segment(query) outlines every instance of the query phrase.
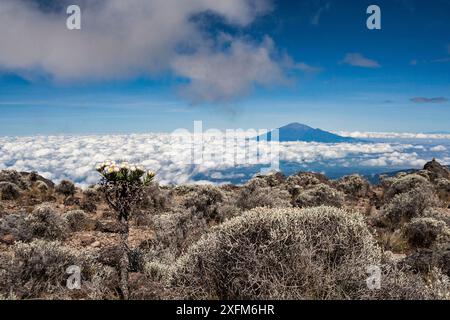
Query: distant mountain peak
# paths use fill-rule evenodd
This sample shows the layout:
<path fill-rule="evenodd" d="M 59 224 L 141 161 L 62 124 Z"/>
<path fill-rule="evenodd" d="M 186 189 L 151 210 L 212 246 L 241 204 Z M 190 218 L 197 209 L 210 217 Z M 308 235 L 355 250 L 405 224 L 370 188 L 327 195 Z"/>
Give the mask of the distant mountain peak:
<path fill-rule="evenodd" d="M 354 142 L 361 142 L 361 140 L 356 139 L 349 137 L 345 137 L 341 136 L 319 129 L 315 129 L 307 125 L 296 122 L 294 122 L 287 125 L 278 128 L 279 140 L 281 142 L 297 141 L 310 142 L 331 143 Z M 255 138 L 260 141 L 271 141 L 274 131 L 270 131 L 267 135 L 262 135 Z"/>
<path fill-rule="evenodd" d="M 313 128 L 304 124 L 298 123 L 299 122 L 294 122 L 292 123 L 291 123 L 279 128 L 279 129 L 283 128 L 284 129 L 288 129 L 305 130 L 313 130 Z"/>

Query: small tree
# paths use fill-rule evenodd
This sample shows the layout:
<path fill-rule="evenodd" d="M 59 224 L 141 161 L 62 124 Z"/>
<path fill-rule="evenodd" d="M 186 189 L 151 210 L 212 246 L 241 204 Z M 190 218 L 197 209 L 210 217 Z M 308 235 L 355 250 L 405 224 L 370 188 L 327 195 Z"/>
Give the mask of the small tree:
<path fill-rule="evenodd" d="M 96 169 L 102 176 L 100 183 L 101 189 L 109 206 L 116 212 L 118 221 L 120 225 L 120 236 L 121 258 L 119 264 L 120 286 L 122 293 L 122 298 L 126 300 L 129 298 L 128 276 L 129 262 L 128 233 L 129 235 L 129 220 L 133 210 L 136 205 L 143 197 L 145 187 L 149 185 L 153 180 L 155 174 L 149 171 L 145 171 L 143 168 L 131 165 L 126 162 L 117 163 L 113 161 L 108 161 L 97 166 Z"/>

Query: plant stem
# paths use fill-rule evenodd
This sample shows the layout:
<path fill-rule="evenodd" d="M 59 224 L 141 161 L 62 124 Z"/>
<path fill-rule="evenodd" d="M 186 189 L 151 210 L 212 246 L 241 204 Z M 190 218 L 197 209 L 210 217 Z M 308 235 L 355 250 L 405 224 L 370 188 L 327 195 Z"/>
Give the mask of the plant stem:
<path fill-rule="evenodd" d="M 128 241 L 129 227 L 128 220 L 125 216 L 121 215 L 120 220 L 121 227 L 120 230 L 120 242 L 121 252 L 122 256 L 121 256 L 119 264 L 120 288 L 122 292 L 122 300 L 128 300 L 129 298 L 129 254 Z"/>

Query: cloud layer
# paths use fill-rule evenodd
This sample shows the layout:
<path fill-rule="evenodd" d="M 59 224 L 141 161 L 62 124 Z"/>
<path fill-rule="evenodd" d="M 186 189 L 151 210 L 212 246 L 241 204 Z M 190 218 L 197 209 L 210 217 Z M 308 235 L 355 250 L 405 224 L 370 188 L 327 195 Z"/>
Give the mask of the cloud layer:
<path fill-rule="evenodd" d="M 356 131 L 354 132 L 342 131 L 336 132 L 336 133 L 343 136 L 356 138 L 367 139 L 433 139 L 437 140 L 439 139 L 446 140 L 450 140 L 450 134 L 446 134 L 444 133 L 440 134 L 436 133 L 409 133 L 387 132 L 360 132 Z"/>
<path fill-rule="evenodd" d="M 163 184 L 174 183 L 189 183 L 194 181 L 198 175 L 203 175 L 203 180 L 214 179 L 226 179 L 243 174 L 238 169 L 244 167 L 252 167 L 251 163 L 237 166 L 237 155 L 248 154 L 255 152 L 262 154 L 259 164 L 267 167 L 271 159 L 270 148 L 272 147 L 270 142 L 261 144 L 259 150 L 248 151 L 244 145 L 237 143 L 232 145 L 233 151 L 231 155 L 221 142 L 205 135 L 205 154 L 211 154 L 200 163 L 194 165 L 190 161 L 192 154 L 189 136 L 162 134 L 134 134 L 130 135 L 55 136 L 15 137 L 0 137 L 0 169 L 15 169 L 21 171 L 36 171 L 48 178 L 57 181 L 68 178 L 83 186 L 97 182 L 99 178 L 93 167 L 98 163 L 108 159 L 119 160 L 126 160 L 156 171 L 158 180 Z M 280 144 L 280 160 L 305 166 L 321 163 L 328 166 L 349 167 L 420 167 L 433 156 L 445 162 L 450 163 L 450 148 L 441 144 L 426 145 L 405 143 L 365 143 L 351 144 L 347 143 L 333 144 L 294 142 Z M 361 133 L 360 136 L 367 137 L 371 135 Z"/>
<path fill-rule="evenodd" d="M 219 1 L 197 0 L 83 0 L 73 1 L 63 0 L 56 2 L 40 0 L 1 0 L 0 5 L 0 68 L 20 73 L 29 77 L 43 72 L 56 81 L 114 80 L 137 76 L 159 77 L 169 73 L 186 83 L 182 91 L 194 101 L 221 101 L 235 98 L 248 92 L 253 86 L 278 84 L 284 80 L 283 59 L 277 57 L 277 49 L 268 37 L 259 42 L 244 36 L 233 36 L 211 31 L 212 21 L 221 21 L 229 27 L 241 29 L 251 24 L 259 17 L 269 12 L 271 8 L 269 0 L 235 0 Z M 68 31 L 65 21 L 67 17 L 65 10 L 68 4 L 78 3 L 82 10 L 82 30 Z"/>

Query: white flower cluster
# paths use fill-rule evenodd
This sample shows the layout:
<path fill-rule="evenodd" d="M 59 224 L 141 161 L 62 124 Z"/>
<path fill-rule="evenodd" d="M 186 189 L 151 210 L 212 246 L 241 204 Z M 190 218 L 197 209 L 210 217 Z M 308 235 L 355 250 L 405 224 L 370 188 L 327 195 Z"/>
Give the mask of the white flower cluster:
<path fill-rule="evenodd" d="M 114 162 L 116 161 L 108 160 L 96 166 L 96 170 L 102 173 L 106 174 L 117 173 L 121 171 L 121 170 L 128 171 L 133 173 L 136 172 L 140 172 L 144 173 L 145 171 L 144 167 L 139 166 L 131 165 L 127 162 L 126 161 L 119 163 Z M 153 174 L 153 172 L 149 171 L 148 174 Z"/>

